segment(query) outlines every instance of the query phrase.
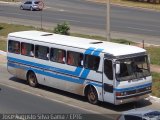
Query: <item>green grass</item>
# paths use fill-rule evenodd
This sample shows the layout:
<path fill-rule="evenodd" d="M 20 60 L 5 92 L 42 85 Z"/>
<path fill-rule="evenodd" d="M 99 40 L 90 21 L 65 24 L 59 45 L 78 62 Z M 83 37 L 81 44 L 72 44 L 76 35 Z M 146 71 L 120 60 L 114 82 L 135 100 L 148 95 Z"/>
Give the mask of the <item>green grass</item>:
<path fill-rule="evenodd" d="M 105 37 L 90 35 L 88 35 L 76 33 L 71 33 L 71 36 L 73 36 L 85 38 L 94 39 L 99 40 L 106 41 L 106 38 Z M 134 42 L 123 39 L 111 39 L 111 42 L 119 43 L 124 44 L 130 44 L 134 45 L 135 43 Z"/>
<path fill-rule="evenodd" d="M 0 50 L 6 51 L 6 47 L 7 45 L 6 40 L 1 40 L 0 38 Z"/>
<path fill-rule="evenodd" d="M 150 56 L 151 60 L 151 64 L 160 65 L 160 47 L 156 47 L 150 46 L 152 47 L 148 47 L 144 48 L 148 51 L 148 53 Z"/>
<path fill-rule="evenodd" d="M 0 23 L 0 36 L 7 36 L 9 33 L 14 32 L 28 30 L 39 30 L 41 29 L 30 26 L 18 25 L 14 24 Z M 85 38 L 94 39 L 101 40 L 105 41 L 107 39 L 104 37 L 91 35 L 87 35 L 76 33 L 71 33 L 71 36 L 81 37 Z M 127 40 L 121 39 L 112 39 L 111 42 L 121 43 L 123 44 L 127 44 L 131 43 L 129 44 L 133 44 L 135 43 Z M 47 31 L 51 32 L 51 30 L 44 30 L 42 31 Z"/>
<path fill-rule="evenodd" d="M 0 0 L 0 1 L 9 2 L 21 2 L 21 0 Z"/>
<path fill-rule="evenodd" d="M 140 2 L 132 0 L 112 0 L 112 3 L 117 3 L 128 6 L 140 7 L 145 8 L 151 9 L 160 10 L 160 4 L 156 4 L 144 2 Z"/>
<path fill-rule="evenodd" d="M 160 73 L 152 73 L 153 80 L 152 89 L 152 95 L 155 96 L 160 97 Z"/>
<path fill-rule="evenodd" d="M 19 25 L 13 24 L 0 23 L 0 36 L 7 36 L 8 34 L 8 33 L 20 31 L 29 30 L 33 30 L 37 28 L 30 26 Z"/>
<path fill-rule="evenodd" d="M 160 4 L 155 4 L 144 2 L 140 2 L 132 0 L 109 0 L 112 2 L 110 3 L 117 4 L 118 4 L 126 6 L 138 7 L 143 8 L 151 9 L 156 10 L 160 10 Z M 88 0 L 91 1 L 96 1 L 97 2 L 106 4 L 106 0 Z"/>

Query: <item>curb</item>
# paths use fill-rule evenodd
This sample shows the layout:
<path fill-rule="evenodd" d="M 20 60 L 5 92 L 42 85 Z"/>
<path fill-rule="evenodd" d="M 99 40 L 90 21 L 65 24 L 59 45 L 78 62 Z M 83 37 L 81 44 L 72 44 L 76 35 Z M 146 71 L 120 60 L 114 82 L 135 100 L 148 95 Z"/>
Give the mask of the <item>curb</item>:
<path fill-rule="evenodd" d="M 7 56 L 7 53 L 1 50 L 0 51 L 0 55 Z"/>
<path fill-rule="evenodd" d="M 153 101 L 158 102 L 160 103 L 160 98 L 153 96 L 149 96 L 150 101 L 151 100 L 155 100 Z"/>

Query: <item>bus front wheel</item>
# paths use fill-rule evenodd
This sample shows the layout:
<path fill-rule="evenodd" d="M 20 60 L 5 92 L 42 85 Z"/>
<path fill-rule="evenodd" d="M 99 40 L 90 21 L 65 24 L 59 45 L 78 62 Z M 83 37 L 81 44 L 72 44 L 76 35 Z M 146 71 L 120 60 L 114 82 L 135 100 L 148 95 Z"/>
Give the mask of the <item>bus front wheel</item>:
<path fill-rule="evenodd" d="M 33 72 L 29 72 L 27 76 L 27 80 L 30 86 L 33 87 L 37 87 L 38 85 L 37 79 L 35 73 Z"/>
<path fill-rule="evenodd" d="M 90 86 L 87 93 L 87 97 L 88 101 L 92 104 L 97 104 L 98 102 L 98 97 L 96 89 L 94 87 Z"/>

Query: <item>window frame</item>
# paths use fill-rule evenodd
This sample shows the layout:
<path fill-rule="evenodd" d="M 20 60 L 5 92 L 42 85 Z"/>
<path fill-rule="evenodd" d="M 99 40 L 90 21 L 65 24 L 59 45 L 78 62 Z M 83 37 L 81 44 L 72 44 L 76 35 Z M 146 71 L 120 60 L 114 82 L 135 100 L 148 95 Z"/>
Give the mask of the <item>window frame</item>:
<path fill-rule="evenodd" d="M 8 52 L 11 53 L 19 55 L 20 53 L 21 55 L 21 42 L 19 41 L 13 40 L 8 40 Z M 11 41 L 13 42 L 17 42 L 19 45 L 19 50 L 17 54 L 14 49 L 14 52 L 10 51 L 9 48 L 9 46 Z"/>
<path fill-rule="evenodd" d="M 113 81 L 114 77 L 114 72 L 113 61 L 110 59 L 104 58 L 104 59 L 103 63 L 104 61 L 103 66 L 104 71 L 103 69 L 104 74 L 108 79 L 109 80 Z M 105 63 L 106 59 L 107 61 L 111 61 L 112 69 L 112 78 L 111 80 L 109 76 L 108 78 L 108 76 L 105 72 Z"/>
<path fill-rule="evenodd" d="M 83 65 L 85 69 L 93 70 L 94 71 L 98 71 L 101 59 L 101 57 L 99 56 L 87 54 L 85 54 L 84 57 L 84 65 Z M 87 66 L 85 65 L 89 63 L 86 63 L 86 58 L 87 56 L 91 56 L 96 57 L 99 59 L 98 64 L 98 65 L 97 69 L 92 69 L 88 67 L 85 67 Z"/>
<path fill-rule="evenodd" d="M 35 57 L 35 45 L 31 43 L 23 42 L 21 42 L 21 55 L 31 57 Z M 34 56 L 29 55 L 25 54 L 27 55 L 23 54 L 22 53 L 22 44 L 27 44 L 31 45 L 31 47 L 33 47 L 33 52 Z M 32 48 L 31 48 L 30 53 L 32 50 Z M 27 51 L 27 50 L 26 49 L 26 51 Z"/>
<path fill-rule="evenodd" d="M 68 64 L 68 54 L 69 52 L 74 53 L 81 55 L 82 55 L 83 58 L 81 58 L 83 59 L 79 61 L 81 65 L 81 62 L 82 60 L 84 62 L 84 54 L 80 52 L 77 52 L 68 50 L 66 56 L 66 64 L 72 66 L 79 67 L 83 68 L 84 64 L 83 62 L 83 65 L 80 66 L 80 65 L 78 66 L 72 64 Z"/>
<path fill-rule="evenodd" d="M 28 4 L 26 5 L 32 4 L 32 1 L 27 1 L 23 4 Z"/>
<path fill-rule="evenodd" d="M 35 55 L 35 58 L 48 61 L 50 60 L 50 47 L 45 46 L 41 45 L 36 45 L 34 47 L 35 53 L 34 51 Z M 37 48 L 37 46 L 39 46 L 42 47 L 46 47 L 48 52 L 46 55 L 46 57 L 47 59 L 43 58 L 45 59 L 39 57 L 38 54 L 39 47 L 38 47 L 38 51 Z M 49 58 L 47 58 L 47 54 L 49 54 L 48 57 Z"/>
<path fill-rule="evenodd" d="M 66 64 L 66 54 L 66 50 L 58 48 L 55 48 L 51 47 L 50 49 L 50 53 L 49 58 L 50 56 L 50 61 L 53 62 L 64 64 Z M 63 51 L 65 55 L 63 56 L 65 59 L 63 62 L 59 62 L 58 60 L 52 60 L 52 57 L 54 57 L 50 55 L 53 55 L 52 52 L 53 54 L 52 50 L 54 49 Z M 57 58 L 56 57 L 56 59 L 57 59 Z"/>

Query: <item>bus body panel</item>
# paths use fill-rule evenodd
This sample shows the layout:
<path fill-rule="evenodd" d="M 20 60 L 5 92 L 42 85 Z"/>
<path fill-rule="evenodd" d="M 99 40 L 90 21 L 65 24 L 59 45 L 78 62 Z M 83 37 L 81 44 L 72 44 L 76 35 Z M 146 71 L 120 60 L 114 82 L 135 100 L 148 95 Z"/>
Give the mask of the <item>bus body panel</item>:
<path fill-rule="evenodd" d="M 120 97 L 115 100 L 115 104 L 121 104 L 134 101 L 139 101 L 141 99 L 148 97 L 148 94 L 151 93 L 152 83 L 152 78 L 150 75 L 149 77 L 137 79 L 136 80 L 132 80 L 126 81 L 116 82 L 116 86 L 115 93 L 118 92 L 120 92 L 125 94 L 127 94 Z M 127 87 L 126 85 L 127 83 Z"/>
<path fill-rule="evenodd" d="M 77 67 L 72 66 L 44 60 L 42 60 L 35 58 L 30 58 L 26 56 L 16 55 L 12 55 L 12 53 L 8 53 L 8 60 L 9 62 L 10 58 L 14 58 L 15 59 L 14 62 L 18 61 L 21 63 L 15 63 L 15 64 L 20 67 L 18 68 L 8 66 L 8 71 L 12 74 L 21 79 L 27 79 L 27 73 L 29 70 L 33 71 L 36 75 L 38 83 L 44 85 L 67 91 L 70 92 L 81 95 L 84 95 L 85 86 L 86 86 L 89 84 L 94 86 L 97 91 L 98 95 L 98 99 L 101 101 L 103 100 L 101 90 L 102 92 L 102 82 L 101 84 L 102 78 L 102 74 L 92 70 L 88 70 L 84 68 L 79 68 L 82 70 L 78 73 L 74 74 Z M 83 53 L 87 50 L 85 50 L 74 48 L 57 45 L 54 45 L 46 44 L 46 46 L 56 48 L 66 49 L 68 51 L 74 51 Z M 65 80 L 67 79 L 63 79 L 64 75 L 66 77 L 70 77 L 76 80 L 78 81 L 72 82 Z M 30 41 L 23 39 L 24 40 L 14 38 L 13 40 L 22 41 L 28 43 L 30 43 Z M 44 45 L 43 43 L 35 42 L 31 42 L 35 45 Z M 58 79 L 54 77 L 55 73 L 58 76 L 62 76 L 62 78 L 60 77 L 62 79 Z M 37 69 L 39 73 L 40 72 L 46 72 L 47 75 L 44 75 L 37 73 Z M 87 72 L 87 74 L 84 79 L 83 73 Z M 102 63 L 100 63 L 100 66 L 102 66 Z M 103 68 L 99 67 L 100 70 Z M 61 69 L 57 71 L 56 72 L 57 69 Z M 36 66 L 33 64 L 37 64 Z M 23 65 L 26 64 L 27 62 L 27 65 Z M 49 77 L 52 76 L 53 74 L 53 77 Z M 22 67 L 25 66 L 25 68 Z"/>
<path fill-rule="evenodd" d="M 78 46 L 78 43 L 74 44 L 75 40 L 69 47 L 67 42 L 63 45 L 59 43 L 55 43 L 51 42 L 49 43 L 47 39 L 43 41 L 42 40 L 43 37 L 46 38 L 41 36 L 37 37 L 37 39 L 41 39 L 41 41 L 29 39 L 25 38 L 18 37 L 9 35 L 8 40 L 18 41 L 21 43 L 29 43 L 34 45 L 34 48 L 36 45 L 48 47 L 49 49 L 49 54 L 52 48 L 62 49 L 65 50 L 66 54 L 66 58 L 68 57 L 67 55 L 68 51 L 72 51 L 76 52 L 81 53 L 86 57 L 86 55 L 93 55 L 100 58 L 99 66 L 97 70 L 88 69 L 84 67 L 84 63 L 82 67 L 72 66 L 65 63 L 64 64 L 56 62 L 54 62 L 50 60 L 45 60 L 34 57 L 30 57 L 18 54 L 16 54 L 8 52 L 7 55 L 8 62 L 7 67 L 9 72 L 15 76 L 22 79 L 27 79 L 27 75 L 28 71 L 33 71 L 36 75 L 38 83 L 44 85 L 62 90 L 81 95 L 85 96 L 85 89 L 88 85 L 92 85 L 96 90 L 98 95 L 98 100 L 108 102 L 116 105 L 133 101 L 136 101 L 135 97 L 132 97 L 127 99 L 121 100 L 117 100 L 116 97 L 116 92 L 119 90 L 124 89 L 128 89 L 132 88 L 136 86 L 143 86 L 144 84 L 148 84 L 152 82 L 152 78 L 150 77 L 144 78 L 141 80 L 133 80 L 130 82 L 127 81 L 119 82 L 115 79 L 115 75 L 113 75 L 113 80 L 109 80 L 109 79 L 104 73 L 104 60 L 106 59 L 110 60 L 110 58 L 105 58 L 104 55 L 107 51 L 114 53 L 113 50 L 109 49 L 109 44 L 108 46 L 106 42 L 103 46 L 99 45 L 95 46 L 91 44 L 87 47 L 85 46 L 87 46 L 84 42 L 84 47 L 81 48 L 76 46 Z M 137 100 L 145 97 L 149 94 L 145 94 L 138 97 Z M 107 85 L 113 89 L 108 91 L 104 88 Z M 121 51 L 115 51 L 116 55 L 118 54 L 122 54 L 123 50 Z M 113 43 L 113 49 L 120 48 L 115 46 L 117 46 L 117 44 Z M 112 63 L 113 74 L 115 74 L 114 64 Z M 81 39 L 79 38 L 70 37 L 70 39 L 76 39 L 81 41 Z M 59 39 L 63 38 L 65 40 L 62 36 L 60 36 L 56 38 Z M 137 49 L 137 53 L 141 51 L 141 50 L 142 49 Z M 103 47 L 108 47 L 107 50 Z M 124 51 L 125 55 L 127 51 Z M 145 51 L 143 50 L 142 50 L 143 53 Z M 114 60 L 110 61 L 114 62 Z M 60 42 L 64 43 L 63 41 Z M 34 50 L 35 52 L 35 47 Z"/>

